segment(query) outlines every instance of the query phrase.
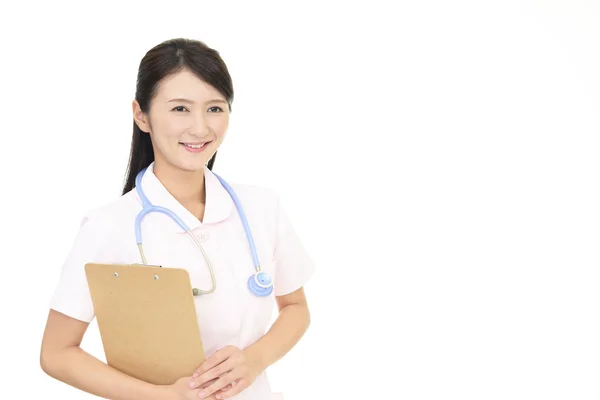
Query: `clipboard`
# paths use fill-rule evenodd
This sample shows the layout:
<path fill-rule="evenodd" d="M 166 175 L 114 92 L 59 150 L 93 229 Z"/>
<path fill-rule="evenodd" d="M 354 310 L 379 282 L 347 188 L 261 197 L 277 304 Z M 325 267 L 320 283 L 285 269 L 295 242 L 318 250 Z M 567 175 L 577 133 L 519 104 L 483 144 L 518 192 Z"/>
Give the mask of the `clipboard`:
<path fill-rule="evenodd" d="M 180 378 L 192 375 L 205 359 L 189 274 L 186 270 L 177 268 L 163 268 L 136 264 L 132 265 L 88 263 L 84 267 L 107 362 L 112 367 L 132 377 L 157 385 L 171 385 Z"/>

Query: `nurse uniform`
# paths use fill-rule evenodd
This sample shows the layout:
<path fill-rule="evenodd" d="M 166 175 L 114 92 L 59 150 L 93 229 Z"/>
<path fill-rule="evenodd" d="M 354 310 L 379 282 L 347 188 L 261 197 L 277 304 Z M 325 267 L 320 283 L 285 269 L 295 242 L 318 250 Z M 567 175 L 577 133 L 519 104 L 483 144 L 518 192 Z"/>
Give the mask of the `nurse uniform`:
<path fill-rule="evenodd" d="M 253 236 L 262 270 L 270 274 L 274 285 L 271 295 L 264 297 L 253 295 L 248 288 L 248 278 L 256 271 L 244 228 L 232 198 L 214 174 L 205 166 L 206 205 L 202 223 L 183 207 L 166 189 L 153 173 L 153 162 L 142 177 L 142 189 L 151 204 L 171 210 L 188 225 L 206 252 L 213 267 L 217 285 L 214 293 L 194 297 L 206 358 L 228 345 L 244 348 L 258 340 L 268 329 L 277 296 L 288 294 L 304 286 L 314 272 L 315 267 L 281 206 L 277 195 L 267 189 L 249 185 L 230 184 L 241 203 Z M 90 323 L 95 317 L 84 268 L 87 262 L 123 264 L 142 263 L 136 241 L 134 227 L 136 218 L 143 206 L 135 188 L 114 201 L 90 212 L 84 217 L 72 248 L 65 261 L 59 282 L 51 300 L 50 308 L 76 319 Z M 164 214 L 155 212 L 147 215 L 141 225 L 145 257 L 148 264 L 166 267 L 183 268 L 189 272 L 192 286 L 201 290 L 209 290 L 212 283 L 209 270 L 200 250 L 177 223 Z M 262 372 L 252 385 L 233 398 L 240 400 L 265 400 L 278 398 L 271 391 L 266 372 Z"/>

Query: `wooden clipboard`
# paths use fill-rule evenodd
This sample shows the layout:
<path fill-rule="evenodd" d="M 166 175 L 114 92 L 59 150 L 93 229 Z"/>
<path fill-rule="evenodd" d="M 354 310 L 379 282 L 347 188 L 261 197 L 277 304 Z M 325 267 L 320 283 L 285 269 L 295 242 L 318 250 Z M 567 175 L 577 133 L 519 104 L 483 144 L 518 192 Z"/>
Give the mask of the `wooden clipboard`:
<path fill-rule="evenodd" d="M 85 269 L 89 288 L 107 361 L 110 366 L 128 375 L 153 384 L 162 385 L 172 384 L 181 377 L 191 376 L 205 359 L 189 274 L 185 269 L 134 265 L 87 263 Z"/>

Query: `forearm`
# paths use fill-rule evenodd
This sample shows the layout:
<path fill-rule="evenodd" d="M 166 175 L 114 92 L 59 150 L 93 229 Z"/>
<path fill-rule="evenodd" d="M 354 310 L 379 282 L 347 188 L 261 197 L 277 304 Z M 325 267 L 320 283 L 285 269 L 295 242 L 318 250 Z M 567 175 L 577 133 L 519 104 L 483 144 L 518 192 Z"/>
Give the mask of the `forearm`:
<path fill-rule="evenodd" d="M 103 398 L 114 400 L 164 400 L 168 398 L 165 392 L 167 387 L 150 384 L 131 377 L 113 368 L 77 347 L 73 346 L 61 351 L 43 364 L 44 371 L 49 375 L 76 388 Z"/>
<path fill-rule="evenodd" d="M 246 350 L 253 360 L 259 364 L 257 366 L 261 372 L 280 359 L 292 349 L 300 340 L 308 328 L 310 321 L 310 314 L 306 304 L 291 304 L 284 307 L 280 312 L 278 317 L 268 332 L 256 342 L 248 347 Z"/>

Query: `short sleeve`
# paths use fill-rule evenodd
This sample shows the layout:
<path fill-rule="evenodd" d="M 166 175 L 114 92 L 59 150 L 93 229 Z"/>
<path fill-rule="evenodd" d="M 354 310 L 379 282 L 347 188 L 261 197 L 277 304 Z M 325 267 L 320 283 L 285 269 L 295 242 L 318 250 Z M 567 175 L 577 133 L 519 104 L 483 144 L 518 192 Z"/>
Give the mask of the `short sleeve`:
<path fill-rule="evenodd" d="M 102 254 L 109 234 L 106 224 L 97 218 L 90 218 L 84 217 L 69 253 L 63 265 L 60 279 L 51 299 L 50 308 L 73 318 L 86 322 L 90 322 L 95 318 L 94 310 L 85 272 L 85 265 L 89 262 L 102 262 Z"/>
<path fill-rule="evenodd" d="M 285 295 L 293 292 L 304 286 L 312 276 L 315 271 L 315 266 L 313 260 L 307 252 L 292 224 L 288 216 L 282 207 L 278 198 L 277 205 L 277 212 L 274 254 L 275 265 L 274 290 L 275 296 Z"/>

